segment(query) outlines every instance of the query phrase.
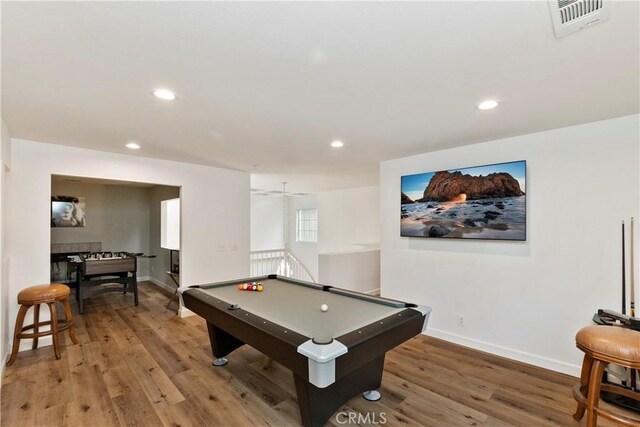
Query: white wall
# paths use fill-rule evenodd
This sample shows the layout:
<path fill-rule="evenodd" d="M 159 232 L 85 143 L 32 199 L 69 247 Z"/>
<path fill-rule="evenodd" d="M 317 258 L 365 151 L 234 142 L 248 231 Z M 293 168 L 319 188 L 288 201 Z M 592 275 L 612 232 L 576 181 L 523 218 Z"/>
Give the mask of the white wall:
<path fill-rule="evenodd" d="M 380 171 L 381 249 L 381 295 L 433 306 L 428 333 L 458 343 L 574 375 L 578 375 L 581 353 L 575 348 L 574 335 L 582 327 L 589 324 L 597 308 L 620 309 L 621 264 L 620 235 L 621 220 L 639 216 L 639 115 L 619 118 L 382 162 Z M 428 239 L 400 237 L 400 179 L 402 175 L 516 160 L 527 160 L 527 242 Z M 464 327 L 457 327 L 457 314 L 464 315 Z"/>
<path fill-rule="evenodd" d="M 365 187 L 352 189 L 321 192 L 317 196 L 295 197 L 287 197 L 288 244 L 293 254 L 301 260 L 319 282 L 365 292 L 376 292 L 379 288 L 379 198 L 379 187 Z M 251 234 L 252 250 L 258 250 L 278 248 L 282 243 L 282 197 L 251 196 Z M 318 243 L 296 242 L 296 213 L 298 209 L 318 208 Z M 354 269 L 354 262 L 358 265 Z"/>
<path fill-rule="evenodd" d="M 253 195 L 250 197 L 251 209 L 251 223 L 250 227 L 251 231 L 251 251 L 257 251 L 264 250 L 279 249 L 284 247 L 283 234 L 283 201 L 281 196 L 259 196 Z M 293 220 L 296 220 L 294 215 Z"/>
<path fill-rule="evenodd" d="M 11 164 L 11 141 L 8 129 L 2 119 L 1 126 L 0 153 L 0 380 L 5 366 L 5 361 L 10 350 L 11 336 L 9 308 L 10 306 L 9 291 L 9 264 L 7 260 L 5 247 L 6 225 L 6 212 L 7 208 L 6 199 L 6 172 Z"/>
<path fill-rule="evenodd" d="M 283 248 L 283 201 L 281 196 L 257 196 L 251 195 L 251 250 L 254 251 Z M 286 237 L 288 248 L 307 268 L 314 280 L 318 280 L 318 243 L 296 241 L 296 212 L 300 209 L 306 209 L 317 208 L 316 196 L 305 196 L 303 197 L 286 197 L 286 211 L 287 233 Z"/>
<path fill-rule="evenodd" d="M 317 203 L 316 196 L 305 196 L 303 197 L 291 197 L 287 198 L 287 221 L 288 225 L 287 236 L 288 244 L 290 249 L 293 253 L 307 268 L 314 279 L 318 281 L 318 244 L 310 242 L 296 242 L 296 210 L 317 208 Z"/>
<path fill-rule="evenodd" d="M 324 284 L 343 288 L 365 293 L 374 294 L 378 294 L 380 289 L 380 249 L 372 249 L 364 250 L 360 249 L 355 251 L 345 252 L 319 253 L 318 257 L 318 282 Z"/>
<path fill-rule="evenodd" d="M 106 251 L 124 251 L 149 253 L 150 229 L 149 225 L 150 209 L 150 188 L 124 185 L 54 181 L 51 185 L 51 195 L 77 196 L 85 197 L 85 215 L 86 223 L 85 227 L 51 227 L 51 243 L 102 242 L 102 249 Z M 147 259 L 139 259 L 138 266 L 138 277 L 142 279 L 149 276 Z"/>
<path fill-rule="evenodd" d="M 319 282 L 321 283 L 367 293 L 378 293 L 380 286 L 379 242 L 380 238 L 380 201 L 379 186 L 320 192 L 317 196 L 318 214 L 318 268 Z"/>
<path fill-rule="evenodd" d="M 13 139 L 12 170 L 7 175 L 7 223 L 12 225 L 6 229 L 6 253 L 10 258 L 9 299 L 14 302 L 18 291 L 27 286 L 49 282 L 50 218 L 50 181 L 53 174 L 154 183 L 181 187 L 182 211 L 181 275 L 184 286 L 247 276 L 249 268 L 249 175 L 242 172 L 182 163 Z M 9 307 L 9 317 L 14 323 L 18 305 L 12 301 Z M 29 201 L 25 210 L 25 199 Z"/>
<path fill-rule="evenodd" d="M 317 194 L 318 216 L 318 253 L 324 253 L 346 251 L 361 248 L 365 246 L 378 246 L 380 240 L 379 187 L 375 186 L 333 191 L 322 192 Z"/>

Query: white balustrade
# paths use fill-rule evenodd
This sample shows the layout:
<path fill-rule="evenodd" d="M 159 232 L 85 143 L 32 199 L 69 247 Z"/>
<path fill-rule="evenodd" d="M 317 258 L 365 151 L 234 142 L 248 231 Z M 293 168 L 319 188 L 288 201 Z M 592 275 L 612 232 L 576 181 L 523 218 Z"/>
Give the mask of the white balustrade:
<path fill-rule="evenodd" d="M 289 251 L 284 249 L 271 249 L 273 250 L 250 251 L 250 270 L 251 277 L 264 276 L 264 275 L 275 274 L 300 280 L 315 282 L 315 280 L 310 273 L 304 264 L 299 260 Z"/>

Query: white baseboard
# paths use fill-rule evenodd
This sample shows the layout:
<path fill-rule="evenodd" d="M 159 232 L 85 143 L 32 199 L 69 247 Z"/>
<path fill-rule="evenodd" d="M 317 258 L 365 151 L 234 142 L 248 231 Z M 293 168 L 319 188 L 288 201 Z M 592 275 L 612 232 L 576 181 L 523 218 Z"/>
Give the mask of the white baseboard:
<path fill-rule="evenodd" d="M 181 318 L 189 317 L 194 315 L 196 314 L 192 311 L 183 306 L 182 305 L 178 311 L 178 316 Z"/>
<path fill-rule="evenodd" d="M 473 339 L 432 328 L 428 328 L 424 334 L 467 347 L 507 358 L 569 375 L 576 377 L 580 376 L 581 367 L 578 365 L 571 364 L 537 355 L 524 352 Z"/>
<path fill-rule="evenodd" d="M 172 286 L 152 277 L 149 277 L 144 280 L 149 281 L 162 288 L 172 293 L 175 291 L 175 286 Z"/>
<path fill-rule="evenodd" d="M 1 391 L 3 381 L 4 379 L 4 372 L 6 363 L 8 359 L 8 354 L 6 355 L 2 355 L 2 357 L 0 359 L 0 364 L 1 362 L 0 369 L 0 389 Z"/>
<path fill-rule="evenodd" d="M 195 315 L 195 313 L 183 306 L 181 295 L 179 299 L 180 305 L 178 311 L 178 317 L 183 318 Z M 151 277 L 147 280 L 166 290 L 172 293 L 175 291 L 175 286 L 172 286 Z"/>
<path fill-rule="evenodd" d="M 364 291 L 363 293 L 371 295 L 380 295 L 380 288 L 376 288 L 368 291 Z"/>
<path fill-rule="evenodd" d="M 179 308 L 178 309 L 178 317 L 182 318 L 190 316 L 195 315 L 195 313 L 183 306 L 181 295 L 182 294 L 178 293 Z M 173 294 L 175 291 L 175 286 L 172 286 L 151 277 L 147 280 L 149 281 Z"/>

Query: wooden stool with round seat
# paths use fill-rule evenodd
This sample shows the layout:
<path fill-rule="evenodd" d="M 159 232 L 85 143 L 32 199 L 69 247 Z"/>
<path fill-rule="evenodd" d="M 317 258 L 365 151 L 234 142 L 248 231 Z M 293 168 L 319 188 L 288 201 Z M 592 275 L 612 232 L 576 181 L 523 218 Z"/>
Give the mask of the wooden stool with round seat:
<path fill-rule="evenodd" d="M 581 420 L 586 410 L 587 416 L 587 427 L 596 426 L 597 416 L 607 418 L 626 426 L 640 426 L 640 419 L 634 419 L 598 407 L 600 392 L 605 391 L 625 396 L 640 402 L 640 393 L 618 386 L 607 384 L 601 384 L 605 367 L 610 363 L 632 369 L 640 369 L 640 332 L 616 326 L 589 326 L 580 330 L 576 336 L 576 346 L 585 353 L 581 374 L 580 383 L 573 387 L 573 395 L 579 404 L 573 419 Z"/>
<path fill-rule="evenodd" d="M 38 337 L 53 335 L 54 352 L 57 359 L 61 358 L 59 349 L 58 334 L 65 330 L 69 330 L 70 337 L 74 344 L 78 343 L 73 324 L 71 311 L 68 299 L 70 294 L 70 290 L 68 286 L 61 284 L 44 284 L 25 288 L 20 291 L 17 298 L 19 304 L 21 305 L 18 313 L 15 327 L 12 352 L 7 364 L 9 366 L 14 363 L 17 356 L 21 339 L 33 339 L 32 349 L 36 349 L 38 345 Z M 39 321 L 40 308 L 40 304 L 48 304 L 51 315 L 51 320 L 43 322 Z M 33 306 L 34 308 L 34 324 L 23 326 L 24 320 L 28 310 Z M 65 319 L 58 319 L 56 305 L 57 301 L 61 302 L 64 308 Z M 49 330 L 40 331 L 40 326 L 51 325 Z M 33 330 L 33 333 L 24 333 L 29 330 Z"/>

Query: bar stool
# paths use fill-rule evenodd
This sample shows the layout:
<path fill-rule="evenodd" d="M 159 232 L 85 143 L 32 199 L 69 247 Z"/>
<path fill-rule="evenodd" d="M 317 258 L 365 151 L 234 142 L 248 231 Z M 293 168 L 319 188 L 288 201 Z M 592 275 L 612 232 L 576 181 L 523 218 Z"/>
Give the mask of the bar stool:
<path fill-rule="evenodd" d="M 585 353 L 581 374 L 580 383 L 574 386 L 573 395 L 578 404 L 574 419 L 579 422 L 587 411 L 586 427 L 594 427 L 597 423 L 597 416 L 601 416 L 627 426 L 640 426 L 640 419 L 634 419 L 598 407 L 600 392 L 604 391 L 628 397 L 640 402 L 640 393 L 618 386 L 607 384 L 601 384 L 605 367 L 610 363 L 631 369 L 640 369 L 640 332 L 616 326 L 588 326 L 580 330 L 576 336 L 576 346 Z"/>
<path fill-rule="evenodd" d="M 9 366 L 14 363 L 17 356 L 21 339 L 33 339 L 32 350 L 38 347 L 38 337 L 53 335 L 54 352 L 57 360 L 61 358 L 58 340 L 58 333 L 68 329 L 70 337 L 74 344 L 78 343 L 73 324 L 71 311 L 68 299 L 70 294 L 70 290 L 68 286 L 61 284 L 44 284 L 25 288 L 19 292 L 17 299 L 20 307 L 17 317 L 14 333 L 13 346 L 11 355 L 6 365 Z M 48 304 L 51 315 L 51 320 L 43 322 L 39 322 L 40 304 Z M 33 305 L 34 309 L 34 323 L 30 325 L 24 326 L 23 325 L 26 314 Z M 65 319 L 57 319 L 56 301 L 60 301 L 64 306 Z M 40 326 L 51 325 L 49 330 L 44 331 L 40 331 Z M 26 333 L 24 332 L 32 329 L 34 333 Z M 61 327 L 60 323 L 64 323 Z"/>

